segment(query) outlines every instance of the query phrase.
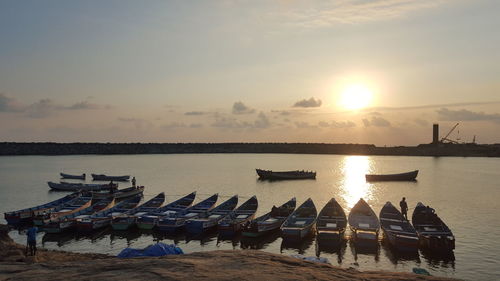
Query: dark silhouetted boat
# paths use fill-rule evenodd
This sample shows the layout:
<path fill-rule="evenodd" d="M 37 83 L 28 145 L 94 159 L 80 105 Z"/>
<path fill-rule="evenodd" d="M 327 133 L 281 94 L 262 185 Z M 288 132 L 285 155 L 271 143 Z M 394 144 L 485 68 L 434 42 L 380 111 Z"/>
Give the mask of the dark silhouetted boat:
<path fill-rule="evenodd" d="M 372 244 L 377 244 L 378 235 L 380 224 L 379 220 L 371 207 L 361 198 L 354 206 L 351 210 L 348 216 L 348 221 L 353 234 L 354 241 L 357 243 L 362 243 L 366 242 Z"/>
<path fill-rule="evenodd" d="M 77 212 L 90 206 L 92 198 L 89 192 L 85 195 L 79 196 L 71 200 L 60 205 L 54 209 L 49 212 L 45 212 L 34 217 L 33 220 L 34 225 L 40 226 L 49 221 L 69 214 Z"/>
<path fill-rule="evenodd" d="M 340 241 L 344 234 L 347 224 L 347 220 L 346 215 L 343 209 L 333 197 L 327 203 L 320 212 L 318 216 L 316 224 L 316 228 L 318 236 L 318 240 L 327 240 Z"/>
<path fill-rule="evenodd" d="M 409 221 L 405 220 L 400 212 L 391 202 L 387 202 L 383 207 L 380 212 L 380 221 L 381 227 L 390 245 L 394 247 L 395 249 L 403 251 L 418 251 L 418 244 L 419 240 L 416 232 L 414 228 Z"/>
<path fill-rule="evenodd" d="M 109 198 L 109 197 L 114 198 L 118 200 L 134 196 L 139 194 L 143 194 L 145 187 L 143 186 L 138 186 L 136 187 L 131 187 L 123 189 L 116 190 L 112 192 L 109 190 L 93 191 L 92 194 L 94 199 L 98 199 Z"/>
<path fill-rule="evenodd" d="M 367 174 L 365 175 L 366 181 L 415 181 L 419 171 L 415 169 L 415 171 L 408 172 L 395 174 Z"/>
<path fill-rule="evenodd" d="M 98 181 L 128 181 L 130 177 L 129 175 L 119 176 L 109 176 L 102 174 L 91 174 L 93 180 Z"/>
<path fill-rule="evenodd" d="M 111 225 L 114 230 L 126 230 L 132 226 L 136 224 L 137 218 L 148 213 L 156 210 L 164 203 L 165 199 L 165 194 L 162 192 L 157 195 L 151 199 L 139 206 L 133 209 L 122 214 L 123 215 L 114 216 L 111 222 Z"/>
<path fill-rule="evenodd" d="M 419 242 L 421 247 L 436 251 L 452 251 L 455 247 L 455 238 L 448 226 L 440 219 L 433 209 L 419 202 L 415 208 L 412 217 L 412 222 L 420 240 Z"/>
<path fill-rule="evenodd" d="M 230 198 L 216 207 L 209 211 L 205 213 L 200 214 L 197 218 L 193 218 L 186 221 L 185 228 L 188 233 L 193 234 L 200 234 L 205 232 L 217 226 L 219 221 L 221 220 L 232 211 L 233 211 L 236 206 L 238 202 L 238 196 L 234 194 L 234 196 Z"/>
<path fill-rule="evenodd" d="M 57 183 L 48 181 L 48 185 L 52 190 L 61 191 L 90 191 L 109 190 L 111 186 L 110 184 L 91 184 L 75 183 L 63 182 Z M 113 183 L 113 187 L 117 187 L 118 185 Z"/>
<path fill-rule="evenodd" d="M 290 200 L 282 205 L 278 207 L 274 207 L 271 211 L 251 221 L 248 225 L 244 226 L 242 231 L 242 235 L 248 237 L 257 237 L 262 236 L 268 233 L 279 229 L 285 220 L 292 214 L 295 209 L 296 205 L 296 201 L 295 197 Z"/>
<path fill-rule="evenodd" d="M 292 213 L 285 221 L 281 227 L 282 234 L 283 240 L 293 240 L 297 241 L 302 239 L 310 235 L 314 234 L 315 229 L 315 225 L 317 217 L 317 211 L 315 206 L 311 198 L 309 198 Z"/>
<path fill-rule="evenodd" d="M 300 170 L 292 171 L 274 171 L 268 170 L 256 169 L 256 171 L 260 179 L 271 180 L 283 180 L 306 179 L 315 179 L 316 177 L 316 172 L 310 171 L 298 171 Z"/>
<path fill-rule="evenodd" d="M 74 179 L 85 180 L 86 176 L 86 174 L 84 173 L 80 175 L 74 175 L 62 173 L 60 173 L 61 178 L 66 179 Z"/>
<path fill-rule="evenodd" d="M 252 220 L 253 220 L 258 207 L 258 201 L 256 197 L 257 196 L 253 196 L 237 208 L 231 212 L 218 223 L 218 229 L 219 235 L 224 236 L 231 236 L 235 234 L 241 230 L 243 225 Z"/>
<path fill-rule="evenodd" d="M 185 210 L 191 206 L 196 196 L 196 191 L 189 194 L 160 208 L 147 213 L 142 215 L 137 218 L 136 223 L 139 229 L 148 230 L 153 229 L 158 223 L 159 219 L 166 217 L 169 217 L 173 215 L 178 212 Z"/>

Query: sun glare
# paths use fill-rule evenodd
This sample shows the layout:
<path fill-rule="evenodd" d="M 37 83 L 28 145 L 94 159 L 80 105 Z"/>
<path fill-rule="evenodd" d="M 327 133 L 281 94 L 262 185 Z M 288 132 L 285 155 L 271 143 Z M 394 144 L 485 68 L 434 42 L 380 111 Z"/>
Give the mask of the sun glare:
<path fill-rule="evenodd" d="M 346 109 L 351 110 L 355 110 L 363 108 L 370 104 L 373 96 L 373 92 L 367 87 L 363 85 L 359 84 L 348 85 L 343 91 L 342 90 L 340 104 Z"/>

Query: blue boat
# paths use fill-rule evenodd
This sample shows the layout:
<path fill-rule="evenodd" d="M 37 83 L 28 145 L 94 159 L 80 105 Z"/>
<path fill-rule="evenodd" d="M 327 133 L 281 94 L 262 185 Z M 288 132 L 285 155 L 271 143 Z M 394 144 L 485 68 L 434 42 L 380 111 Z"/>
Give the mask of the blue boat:
<path fill-rule="evenodd" d="M 229 214 L 236 206 L 238 202 L 238 196 L 234 194 L 234 196 L 222 203 L 218 206 L 211 210 L 205 213 L 200 214 L 197 218 L 192 218 L 186 221 L 185 227 L 187 232 L 191 234 L 200 234 L 205 232 L 217 226 L 219 221 Z"/>
<path fill-rule="evenodd" d="M 142 215 L 136 219 L 136 223 L 138 228 L 146 230 L 153 229 L 158 222 L 159 218 L 167 217 L 185 209 L 191 206 L 196 196 L 196 192 L 193 192 L 183 197 L 160 208 Z"/>
<path fill-rule="evenodd" d="M 314 234 L 317 217 L 317 211 L 313 201 L 310 197 L 292 213 L 283 224 L 281 228 L 283 240 L 292 240 L 299 241 L 308 236 Z"/>
<path fill-rule="evenodd" d="M 137 207 L 124 213 L 124 214 L 118 216 L 114 216 L 111 222 L 111 225 L 114 230 L 126 230 L 132 226 L 136 224 L 136 221 L 138 217 L 150 212 L 157 210 L 164 203 L 165 199 L 165 194 L 162 192 L 157 195 L 151 199 Z"/>
<path fill-rule="evenodd" d="M 257 196 L 253 196 L 233 211 L 232 211 L 218 223 L 218 229 L 219 235 L 227 237 L 232 236 L 241 231 L 244 225 L 254 219 L 258 206 L 258 201 L 256 197 Z"/>

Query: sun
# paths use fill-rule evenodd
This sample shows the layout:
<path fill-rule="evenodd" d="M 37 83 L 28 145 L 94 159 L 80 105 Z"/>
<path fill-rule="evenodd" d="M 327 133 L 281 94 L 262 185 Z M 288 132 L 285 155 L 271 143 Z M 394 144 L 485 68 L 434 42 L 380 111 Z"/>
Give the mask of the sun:
<path fill-rule="evenodd" d="M 347 86 L 342 90 L 341 95 L 340 103 L 343 108 L 350 110 L 356 110 L 364 108 L 370 104 L 373 97 L 373 91 L 367 87 L 361 84 L 353 84 Z"/>

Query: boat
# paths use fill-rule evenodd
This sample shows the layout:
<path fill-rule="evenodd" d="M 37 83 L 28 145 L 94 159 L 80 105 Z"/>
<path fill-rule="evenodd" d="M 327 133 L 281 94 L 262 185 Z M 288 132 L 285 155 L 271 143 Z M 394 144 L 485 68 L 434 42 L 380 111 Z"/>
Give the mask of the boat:
<path fill-rule="evenodd" d="M 81 196 L 76 197 L 73 199 L 65 203 L 60 205 L 49 212 L 42 213 L 34 217 L 33 220 L 34 225 L 39 226 L 43 225 L 46 222 L 72 213 L 77 212 L 90 206 L 92 201 L 91 193 L 86 194 Z"/>
<path fill-rule="evenodd" d="M 219 221 L 218 225 L 218 229 L 219 235 L 224 236 L 231 236 L 242 230 L 242 226 L 254 219 L 258 206 L 258 201 L 256 197 L 257 196 L 253 196 L 237 208 L 229 213 L 226 217 Z"/>
<path fill-rule="evenodd" d="M 400 211 L 390 202 L 386 202 L 386 203 L 381 210 L 379 215 L 381 227 L 390 245 L 394 248 L 401 251 L 417 251 L 418 249 L 419 239 L 416 232 L 414 228 L 409 221 L 405 220 Z"/>
<path fill-rule="evenodd" d="M 273 207 L 271 211 L 253 220 L 247 225 L 243 226 L 242 235 L 246 237 L 258 237 L 276 230 L 279 230 L 284 221 L 292 214 L 295 209 L 296 205 L 296 201 L 295 197 L 290 200 L 282 205 L 278 207 Z"/>
<path fill-rule="evenodd" d="M 111 222 L 111 225 L 114 230 L 126 230 L 133 225 L 135 225 L 137 217 L 138 217 L 152 211 L 154 211 L 160 207 L 164 203 L 165 199 L 165 194 L 162 192 L 157 195 L 151 199 L 139 206 L 135 207 L 135 208 L 124 213 L 122 215 L 114 216 Z"/>
<path fill-rule="evenodd" d="M 216 207 L 209 211 L 201 214 L 196 218 L 192 218 L 187 220 L 185 226 L 186 231 L 191 234 L 200 234 L 205 232 L 217 226 L 219 221 L 229 214 L 236 206 L 238 202 L 238 197 L 239 196 L 235 195 L 230 198 Z"/>
<path fill-rule="evenodd" d="M 85 180 L 86 176 L 86 174 L 84 173 L 80 175 L 74 175 L 62 173 L 60 173 L 61 178 L 64 179 L 74 179 Z"/>
<path fill-rule="evenodd" d="M 99 211 L 105 210 L 110 208 L 115 205 L 115 199 L 110 197 L 111 198 L 107 198 L 95 201 L 91 206 L 77 212 L 66 215 L 47 222 L 40 228 L 47 233 L 60 233 L 69 230 L 75 226 L 77 218 L 78 219 L 86 218 Z"/>
<path fill-rule="evenodd" d="M 299 241 L 308 236 L 314 234 L 315 226 L 317 218 L 317 211 L 313 201 L 310 197 L 296 209 L 285 221 L 281 227 L 282 234 L 283 240 L 291 241 L 292 240 Z"/>
<path fill-rule="evenodd" d="M 414 170 L 416 171 L 404 172 L 406 173 L 388 174 L 367 174 L 365 175 L 366 181 L 415 181 L 418 174 L 419 170 Z"/>
<path fill-rule="evenodd" d="M 57 183 L 48 181 L 48 185 L 52 190 L 63 191 L 90 191 L 109 190 L 112 185 L 115 189 L 118 185 L 116 184 L 111 185 L 109 184 L 91 184 L 75 183 L 63 182 Z"/>
<path fill-rule="evenodd" d="M 419 238 L 419 243 L 422 248 L 424 248 L 435 251 L 450 251 L 455 249 L 455 238 L 452 232 L 448 227 L 435 212 L 433 209 L 419 202 L 414 210 L 412 217 L 412 222 Z"/>
<path fill-rule="evenodd" d="M 78 232 L 90 232 L 94 230 L 108 226 L 112 220 L 113 216 L 117 216 L 122 214 L 136 207 L 142 198 L 142 194 L 133 197 L 124 201 L 118 203 L 112 207 L 108 209 L 99 211 L 88 217 L 80 218 L 76 218 L 76 227 Z"/>
<path fill-rule="evenodd" d="M 348 216 L 348 221 L 351 229 L 353 233 L 353 237 L 354 241 L 361 244 L 366 243 L 370 244 L 370 246 L 377 242 L 380 225 L 379 220 L 371 207 L 361 198 L 354 206 L 351 210 Z"/>
<path fill-rule="evenodd" d="M 4 213 L 4 217 L 8 224 L 14 225 L 24 223 L 30 222 L 34 217 L 41 214 L 50 212 L 56 208 L 60 205 L 72 200 L 77 197 L 81 196 L 81 192 L 75 192 L 53 201 L 36 206 L 15 211 L 12 211 Z"/>
<path fill-rule="evenodd" d="M 108 176 L 104 174 L 91 174 L 92 177 L 94 181 L 129 181 L 130 177 L 129 175 L 119 176 Z"/>
<path fill-rule="evenodd" d="M 200 215 L 212 209 L 216 203 L 218 198 L 218 194 L 215 194 L 185 210 L 177 212 L 168 216 L 169 217 L 163 217 L 158 220 L 157 225 L 158 230 L 165 232 L 174 233 L 184 228 L 187 220 L 192 218 L 196 218 Z"/>
<path fill-rule="evenodd" d="M 256 171 L 260 179 L 267 180 L 282 180 L 305 179 L 315 179 L 316 177 L 316 172 L 310 171 L 306 171 L 302 170 L 302 171 L 297 170 L 293 171 L 276 171 L 268 170 L 256 169 Z"/>
<path fill-rule="evenodd" d="M 317 219 L 316 228 L 318 240 L 329 241 L 334 241 L 338 242 L 342 240 L 347 224 L 347 220 L 346 215 L 343 209 L 335 199 L 331 198 L 322 209 L 319 214 Z"/>
<path fill-rule="evenodd" d="M 143 194 L 145 187 L 143 186 L 139 186 L 135 187 L 131 187 L 123 189 L 116 190 L 112 189 L 108 190 L 94 191 L 92 193 L 94 199 L 101 199 L 105 198 L 112 197 L 118 200 L 134 196 L 141 194 Z"/>
<path fill-rule="evenodd" d="M 156 210 L 147 213 L 142 215 L 137 218 L 136 223 L 139 229 L 147 230 L 152 229 L 157 225 L 159 219 L 164 217 L 168 217 L 180 211 L 183 211 L 191 206 L 196 196 L 196 191 L 189 194 Z"/>

